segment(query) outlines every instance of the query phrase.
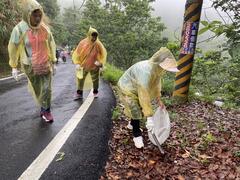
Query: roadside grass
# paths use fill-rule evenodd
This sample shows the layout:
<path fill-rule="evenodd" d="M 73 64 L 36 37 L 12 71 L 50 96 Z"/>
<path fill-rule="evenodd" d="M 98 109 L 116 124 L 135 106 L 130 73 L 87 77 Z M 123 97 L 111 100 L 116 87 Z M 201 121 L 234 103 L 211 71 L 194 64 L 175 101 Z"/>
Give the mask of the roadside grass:
<path fill-rule="evenodd" d="M 108 63 L 105 67 L 105 68 L 102 75 L 104 80 L 105 80 L 113 84 L 113 85 L 117 85 L 117 83 L 119 79 L 122 75 L 124 72 L 113 65 L 109 64 Z"/>

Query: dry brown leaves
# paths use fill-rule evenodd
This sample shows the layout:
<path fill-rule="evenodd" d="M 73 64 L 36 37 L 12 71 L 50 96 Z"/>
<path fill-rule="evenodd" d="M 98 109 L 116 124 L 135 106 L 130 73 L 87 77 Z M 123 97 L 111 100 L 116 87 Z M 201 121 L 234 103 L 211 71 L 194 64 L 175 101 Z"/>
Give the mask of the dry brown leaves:
<path fill-rule="evenodd" d="M 163 146 L 166 154 L 162 155 L 159 151 L 148 139 L 145 127 L 143 125 L 143 134 L 145 147 L 140 150 L 134 147 L 130 130 L 126 128 L 128 122 L 126 117 L 122 116 L 113 121 L 112 137 L 109 143 L 111 153 L 105 169 L 105 174 L 100 178 L 113 180 L 122 179 L 174 179 L 182 180 L 187 179 L 239 179 L 240 177 L 240 125 L 240 113 L 228 110 L 223 110 L 213 105 L 202 102 L 193 102 L 188 104 L 169 107 L 167 108 L 171 115 L 171 132 L 170 136 Z"/>

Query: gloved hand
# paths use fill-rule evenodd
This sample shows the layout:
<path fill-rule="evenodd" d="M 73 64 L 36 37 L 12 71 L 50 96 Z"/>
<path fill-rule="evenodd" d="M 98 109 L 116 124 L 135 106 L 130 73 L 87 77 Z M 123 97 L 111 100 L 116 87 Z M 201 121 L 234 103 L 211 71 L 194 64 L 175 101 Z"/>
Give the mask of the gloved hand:
<path fill-rule="evenodd" d="M 159 101 L 158 104 L 159 104 L 159 108 L 163 110 L 163 109 L 167 109 L 166 108 L 162 101 Z"/>
<path fill-rule="evenodd" d="M 98 67 L 102 67 L 102 63 L 98 62 L 100 61 L 95 61 L 95 63 L 94 64 Z"/>
<path fill-rule="evenodd" d="M 162 103 L 164 102 L 162 102 L 160 97 L 157 97 L 157 99 L 159 107 L 161 110 L 166 109 L 165 105 Z"/>
<path fill-rule="evenodd" d="M 76 64 L 75 68 L 77 69 L 75 70 L 80 70 L 81 67 L 80 64 Z"/>
<path fill-rule="evenodd" d="M 103 72 L 106 68 L 107 67 L 103 66 L 98 70 L 101 72 Z"/>
<path fill-rule="evenodd" d="M 12 74 L 13 78 L 17 81 L 19 80 L 18 76 L 18 72 L 17 68 L 12 68 Z"/>
<path fill-rule="evenodd" d="M 152 131 L 154 127 L 153 118 L 154 117 L 147 117 L 146 128 L 149 130 L 147 131 Z"/>

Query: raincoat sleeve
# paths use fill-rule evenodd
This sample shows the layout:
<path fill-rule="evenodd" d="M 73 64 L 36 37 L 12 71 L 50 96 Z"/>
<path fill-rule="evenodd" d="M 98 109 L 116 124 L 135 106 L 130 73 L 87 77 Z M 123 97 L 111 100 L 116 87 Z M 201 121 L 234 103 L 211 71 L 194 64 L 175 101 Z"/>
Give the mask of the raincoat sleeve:
<path fill-rule="evenodd" d="M 99 42 L 98 49 L 99 49 L 98 52 L 97 60 L 102 64 L 104 65 L 106 63 L 107 53 L 106 49 L 105 48 L 101 42 Z"/>
<path fill-rule="evenodd" d="M 142 111 L 145 117 L 148 117 L 153 115 L 153 111 L 151 103 L 151 99 L 148 89 L 143 86 L 139 86 L 138 89 L 138 93 L 139 103 L 142 108 Z"/>
<path fill-rule="evenodd" d="M 78 46 L 74 51 L 72 55 L 72 59 L 74 64 L 79 64 L 79 56 L 77 52 Z"/>
<path fill-rule="evenodd" d="M 72 59 L 74 64 L 81 64 L 82 62 L 80 60 L 80 54 L 81 48 L 84 42 L 84 40 L 80 41 L 80 42 L 74 51 L 72 55 Z"/>
<path fill-rule="evenodd" d="M 54 63 L 55 63 L 57 59 L 56 58 L 56 45 L 52 34 L 50 31 L 48 39 L 48 44 L 49 48 L 48 46 L 49 52 L 49 60 Z"/>
<path fill-rule="evenodd" d="M 18 66 L 18 62 L 20 57 L 20 46 L 19 48 L 20 40 L 20 36 L 21 36 L 19 31 L 16 25 L 11 34 L 11 35 L 8 46 L 9 60 L 9 64 L 12 68 L 16 68 Z"/>

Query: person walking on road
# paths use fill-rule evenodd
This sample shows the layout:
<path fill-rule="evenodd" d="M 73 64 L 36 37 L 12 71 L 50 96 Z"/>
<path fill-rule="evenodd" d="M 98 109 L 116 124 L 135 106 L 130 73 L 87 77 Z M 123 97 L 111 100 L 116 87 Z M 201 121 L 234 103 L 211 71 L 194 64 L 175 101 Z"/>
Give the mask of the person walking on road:
<path fill-rule="evenodd" d="M 90 27 L 89 30 L 85 39 L 81 40 L 77 47 L 74 51 L 72 57 L 73 61 L 76 66 L 77 75 L 76 80 L 77 78 L 77 91 L 75 96 L 74 99 L 75 100 L 81 99 L 83 97 L 83 93 L 84 83 L 89 72 L 90 74 L 92 79 L 93 85 L 93 91 L 94 97 L 97 97 L 98 93 L 99 83 L 99 71 L 101 67 L 105 64 L 107 56 L 107 54 L 106 50 L 104 46 L 101 42 L 98 37 L 99 35 L 96 29 Z"/>
<path fill-rule="evenodd" d="M 60 54 L 60 56 L 63 62 L 66 63 L 66 60 L 68 55 L 66 50 L 62 50 Z"/>
<path fill-rule="evenodd" d="M 124 105 L 125 109 L 124 111 L 127 117 L 131 118 L 131 122 L 127 125 L 129 129 L 132 129 L 133 133 L 133 140 L 136 147 L 139 148 L 145 147 L 144 146 L 141 129 L 140 128 L 140 120 L 143 119 L 143 116 L 147 118 L 146 126 L 148 130 L 152 130 L 153 126 L 154 126 L 152 117 L 154 112 L 152 106 L 151 102 L 155 99 L 158 101 L 159 107 L 163 109 L 165 107 L 160 98 L 161 96 L 161 79 L 165 71 L 178 72 L 177 63 L 174 57 L 168 48 L 163 47 L 153 55 L 149 60 L 141 61 L 131 66 L 121 77 L 118 82 L 118 86 L 119 90 L 120 98 Z"/>
<path fill-rule="evenodd" d="M 51 89 L 52 74 L 54 74 L 56 69 L 54 64 L 56 61 L 56 48 L 53 36 L 48 26 L 44 21 L 45 17 L 43 10 L 40 4 L 35 0 L 23 0 L 21 6 L 23 12 L 23 16 L 22 21 L 17 24 L 14 28 L 11 34 L 8 47 L 9 55 L 9 63 L 12 68 L 12 74 L 15 79 L 18 80 L 18 74 L 19 60 L 23 71 L 27 75 L 29 89 L 31 92 L 37 103 L 41 106 L 40 115 L 46 122 L 53 122 L 53 117 L 50 110 L 51 104 Z"/>

